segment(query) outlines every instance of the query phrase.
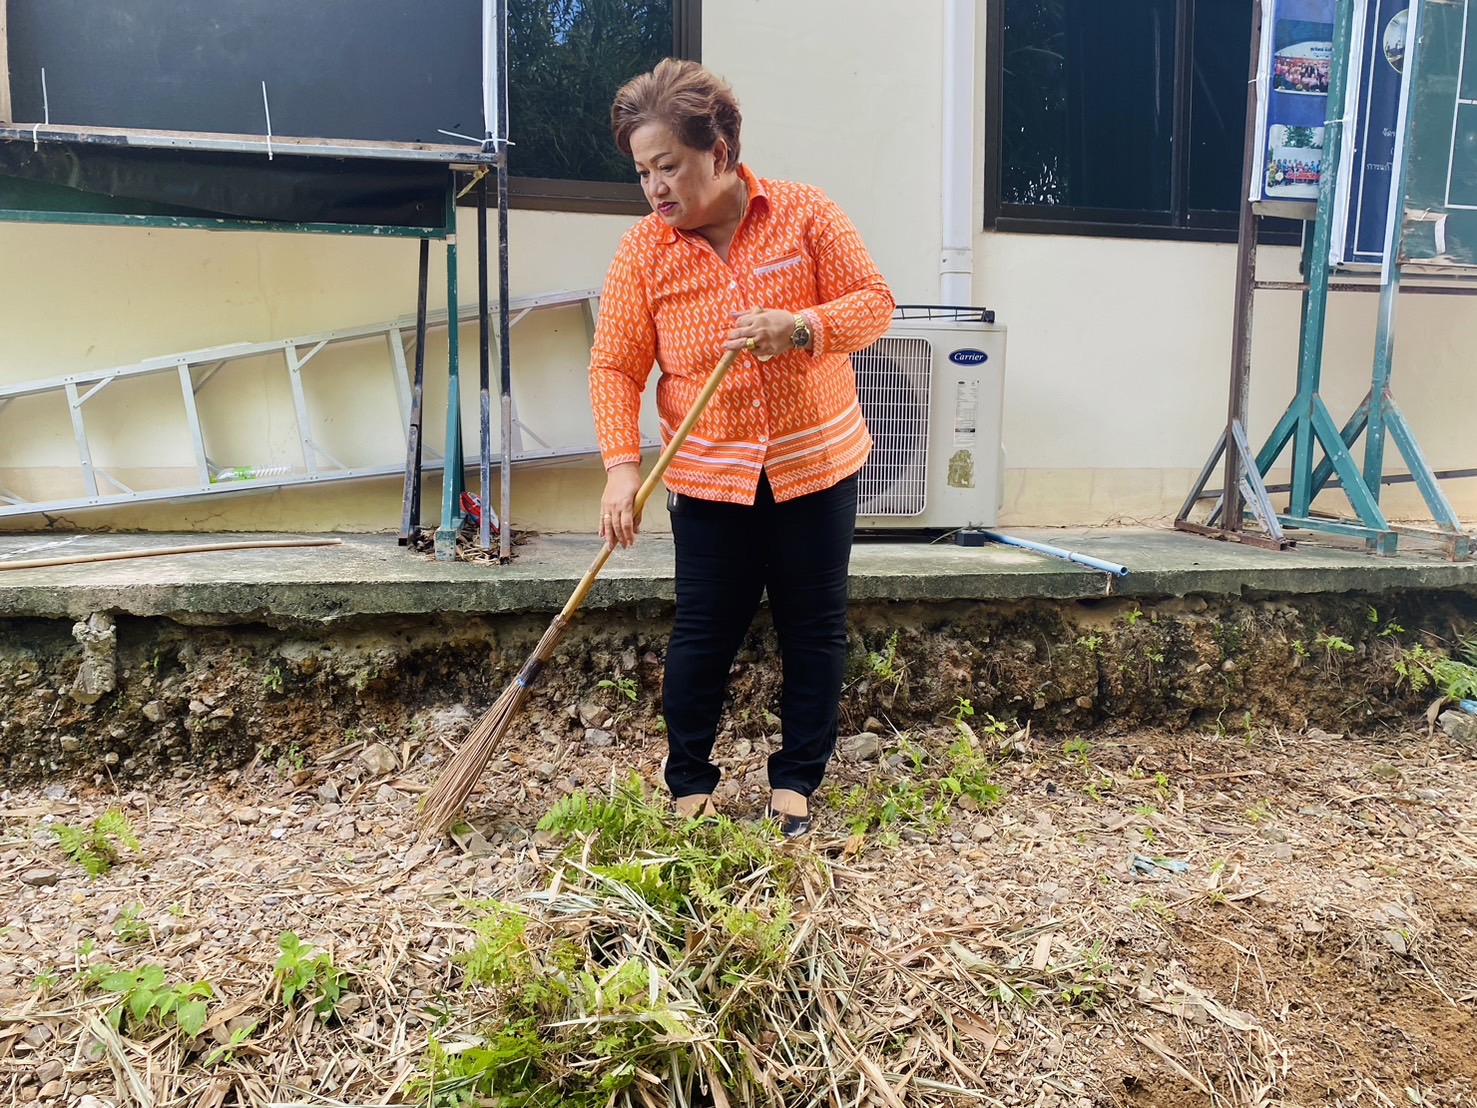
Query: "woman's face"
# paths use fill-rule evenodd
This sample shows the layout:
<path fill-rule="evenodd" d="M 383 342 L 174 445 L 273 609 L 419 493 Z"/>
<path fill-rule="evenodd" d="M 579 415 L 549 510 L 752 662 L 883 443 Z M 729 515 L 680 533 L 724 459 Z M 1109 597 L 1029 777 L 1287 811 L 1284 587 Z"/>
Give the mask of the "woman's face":
<path fill-rule="evenodd" d="M 698 150 L 682 143 L 670 127 L 662 123 L 648 123 L 636 129 L 630 136 L 632 156 L 644 194 L 652 207 L 668 225 L 683 230 L 696 231 L 721 220 L 724 211 L 727 146 L 721 139 L 711 151 Z"/>

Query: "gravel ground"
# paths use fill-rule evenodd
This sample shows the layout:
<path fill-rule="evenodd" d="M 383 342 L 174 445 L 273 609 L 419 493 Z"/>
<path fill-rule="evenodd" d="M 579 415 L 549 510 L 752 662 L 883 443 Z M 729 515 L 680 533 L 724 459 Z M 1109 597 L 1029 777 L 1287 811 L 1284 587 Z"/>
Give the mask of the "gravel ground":
<path fill-rule="evenodd" d="M 949 1029 L 957 1094 L 900 1082 L 898 1103 L 1090 1108 L 1097 1105 L 1477 1105 L 1477 750 L 1425 729 L 1376 737 L 1311 733 L 1134 734 L 1047 742 L 1022 733 L 980 737 L 1002 797 L 995 806 L 955 801 L 947 820 L 910 820 L 854 835 L 841 810 L 854 787 L 892 796 L 906 783 L 936 793 L 940 773 L 910 762 L 907 742 L 946 744 L 951 735 L 865 734 L 844 739 L 816 832 L 802 848 L 822 856 L 831 884 L 815 917 L 844 941 L 946 981 L 961 1018 Z M 560 845 L 532 828 L 557 797 L 577 789 L 603 790 L 632 770 L 657 781 L 662 746 L 613 726 L 566 747 L 513 739 L 472 800 L 472 834 L 418 839 L 415 806 L 447 754 L 444 744 L 352 742 L 310 761 L 298 756 L 209 779 L 180 776 L 138 788 L 58 784 L 0 793 L 0 1104 L 119 1106 L 403 1103 L 437 1024 L 471 1032 L 483 1013 L 454 956 L 470 944 L 466 901 L 516 898 L 550 885 Z M 209 984 L 202 1032 L 110 1030 L 103 966 L 119 972 L 159 966 L 168 985 Z M 273 968 L 288 930 L 352 975 L 333 1020 L 287 1003 Z M 61 851 L 56 824 L 85 829 L 111 808 L 123 811 L 140 845 L 95 878 Z M 723 804 L 736 818 L 755 819 L 763 799 L 764 741 L 729 746 Z M 896 1029 L 901 1057 L 943 1034 L 904 997 L 888 995 L 873 1006 Z M 887 1102 L 860 1086 L 856 1104 Z"/>

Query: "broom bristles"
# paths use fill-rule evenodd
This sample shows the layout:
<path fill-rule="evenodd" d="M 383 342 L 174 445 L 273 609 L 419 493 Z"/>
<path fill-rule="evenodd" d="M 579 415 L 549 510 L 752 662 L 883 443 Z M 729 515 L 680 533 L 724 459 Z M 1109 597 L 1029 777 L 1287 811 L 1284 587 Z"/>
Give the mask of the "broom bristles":
<path fill-rule="evenodd" d="M 455 820 L 462 812 L 482 773 L 501 742 L 528 689 L 521 682 L 514 681 L 469 731 L 462 744 L 427 793 L 417 820 L 423 830 L 440 831 Z"/>

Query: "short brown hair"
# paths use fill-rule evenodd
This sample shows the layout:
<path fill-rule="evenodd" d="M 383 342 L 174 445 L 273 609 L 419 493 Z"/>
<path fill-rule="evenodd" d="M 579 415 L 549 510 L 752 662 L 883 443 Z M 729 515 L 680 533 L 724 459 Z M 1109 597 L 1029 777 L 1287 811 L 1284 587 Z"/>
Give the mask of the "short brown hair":
<path fill-rule="evenodd" d="M 669 126 L 681 142 L 694 149 L 710 151 L 720 138 L 726 142 L 728 149 L 727 169 L 734 169 L 739 162 L 741 115 L 737 99 L 727 83 L 697 62 L 667 57 L 652 70 L 629 81 L 617 91 L 611 109 L 611 121 L 615 144 L 624 155 L 631 156 L 631 137 L 635 130 L 649 123 L 663 123 Z"/>

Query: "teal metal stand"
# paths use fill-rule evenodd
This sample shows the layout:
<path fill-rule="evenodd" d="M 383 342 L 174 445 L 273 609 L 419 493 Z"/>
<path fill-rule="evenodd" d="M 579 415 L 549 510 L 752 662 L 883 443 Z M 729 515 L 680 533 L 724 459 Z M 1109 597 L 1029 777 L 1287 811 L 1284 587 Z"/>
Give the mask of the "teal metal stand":
<path fill-rule="evenodd" d="M 1297 395 L 1257 456 L 1257 466 L 1264 474 L 1292 439 L 1294 450 L 1289 511 L 1280 519 L 1286 525 L 1363 538 L 1369 548 L 1383 554 L 1394 553 L 1400 534 L 1436 540 L 1455 558 L 1469 558 L 1474 547 L 1439 485 L 1390 389 L 1394 352 L 1396 303 L 1400 292 L 1407 190 L 1408 147 L 1418 74 L 1419 43 L 1425 0 L 1416 0 L 1410 5 L 1399 119 L 1379 290 L 1379 311 L 1371 390 L 1342 428 L 1336 428 L 1318 393 L 1330 271 L 1329 251 L 1343 119 L 1329 119 L 1325 132 L 1324 161 L 1314 232 L 1303 257 L 1308 282 L 1303 301 L 1303 322 Z M 1380 506 L 1386 439 L 1393 442 L 1430 510 L 1436 528 L 1391 525 Z M 1338 113 L 1348 70 L 1352 0 L 1341 0 L 1337 9 L 1329 102 Z M 1337 520 L 1311 514 L 1311 502 L 1336 474 L 1358 520 Z M 1361 434 L 1365 439 L 1363 467 L 1357 467 L 1352 451 Z M 1312 466 L 1314 442 L 1324 449 L 1324 459 Z"/>
<path fill-rule="evenodd" d="M 1424 25 L 1425 0 L 1418 0 L 1409 7 L 1405 72 L 1398 112 L 1398 134 L 1392 171 L 1391 196 L 1381 270 L 1379 310 L 1371 389 L 1340 436 L 1351 445 L 1362 431 L 1365 438 L 1364 482 L 1377 503 L 1383 475 L 1386 438 L 1392 441 L 1423 496 L 1436 528 L 1396 527 L 1397 532 L 1443 541 L 1455 558 L 1470 558 L 1473 544 L 1440 487 L 1390 389 L 1394 355 L 1396 306 L 1401 282 L 1401 261 L 1405 257 L 1404 234 L 1409 158 L 1408 142 L 1422 51 L 1417 48 Z"/>
<path fill-rule="evenodd" d="M 435 558 L 441 561 L 455 561 L 457 538 L 466 519 L 460 501 L 465 490 L 464 457 L 462 438 L 459 360 L 458 293 L 456 216 L 456 178 L 454 172 L 449 176 L 446 202 L 446 237 L 448 316 L 448 368 L 447 423 L 443 477 L 442 522 L 435 535 Z"/>

